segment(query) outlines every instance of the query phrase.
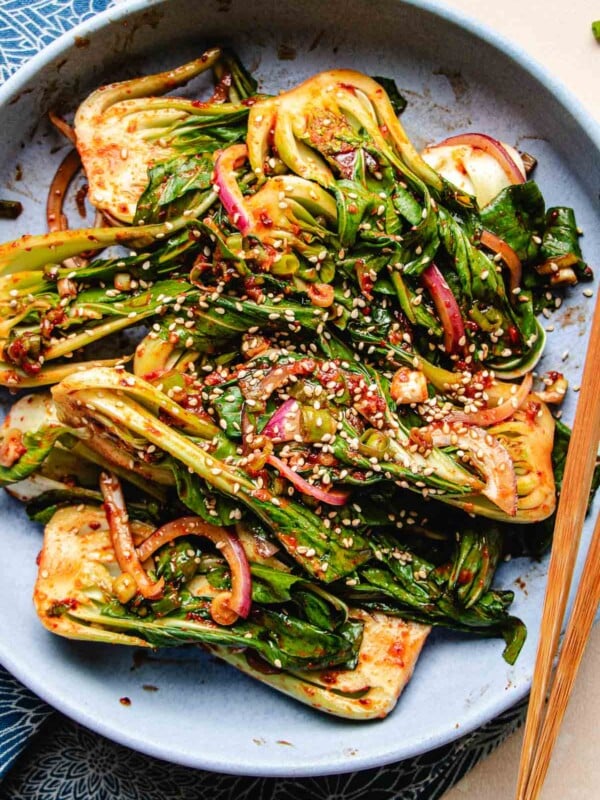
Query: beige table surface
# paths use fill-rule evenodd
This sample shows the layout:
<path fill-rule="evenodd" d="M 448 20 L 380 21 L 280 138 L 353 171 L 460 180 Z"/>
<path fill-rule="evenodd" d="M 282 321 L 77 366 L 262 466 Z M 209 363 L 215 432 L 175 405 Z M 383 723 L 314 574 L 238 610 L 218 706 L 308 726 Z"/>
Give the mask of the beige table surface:
<path fill-rule="evenodd" d="M 440 0 L 439 5 L 445 5 L 464 12 L 506 36 L 534 57 L 564 83 L 600 121 L 600 44 L 596 43 L 590 31 L 591 20 L 600 19 L 600 0 L 486 0 Z M 542 800 L 600 800 L 600 624 L 593 633 L 564 723 L 542 795 Z M 517 733 L 445 795 L 443 800 L 513 800 L 522 734 Z M 600 260 L 596 254 L 595 268 L 600 267 Z"/>

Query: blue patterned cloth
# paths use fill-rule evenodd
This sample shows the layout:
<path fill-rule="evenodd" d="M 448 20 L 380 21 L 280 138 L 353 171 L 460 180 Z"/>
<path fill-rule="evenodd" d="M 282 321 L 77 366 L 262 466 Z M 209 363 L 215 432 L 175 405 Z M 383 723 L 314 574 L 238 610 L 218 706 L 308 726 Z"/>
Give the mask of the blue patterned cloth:
<path fill-rule="evenodd" d="M 0 82 L 4 81 L 37 52 L 80 22 L 104 10 L 113 3 L 108 0 L 0 0 Z"/>
<path fill-rule="evenodd" d="M 22 751 L 42 726 L 54 712 L 51 708 L 25 688 L 5 670 L 0 667 L 0 779 L 5 775 Z"/>
<path fill-rule="evenodd" d="M 476 763 L 518 727 L 525 717 L 525 703 L 518 705 L 481 729 L 451 744 L 416 758 L 386 767 L 347 775 L 301 780 L 249 778 L 219 775 L 167 764 L 129 750 L 93 733 L 55 712 L 0 667 L 0 800 L 183 800 L 195 800 L 209 796 L 214 799 L 235 797 L 241 800 L 292 800 L 299 797 L 313 800 L 436 800 Z M 0 0 L 0 83 L 42 48 L 78 23 L 112 5 L 111 0 Z"/>

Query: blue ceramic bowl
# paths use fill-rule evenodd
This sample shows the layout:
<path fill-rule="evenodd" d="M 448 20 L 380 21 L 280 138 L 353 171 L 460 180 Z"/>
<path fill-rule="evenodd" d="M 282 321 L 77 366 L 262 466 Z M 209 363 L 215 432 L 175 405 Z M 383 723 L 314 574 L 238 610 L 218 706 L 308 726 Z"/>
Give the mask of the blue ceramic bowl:
<path fill-rule="evenodd" d="M 536 176 L 549 203 L 572 204 L 586 233 L 583 243 L 589 260 L 598 250 L 597 202 L 600 185 L 600 136 L 596 126 L 562 87 L 513 46 L 457 14 L 428 2 L 344 0 L 297 0 L 275 3 L 264 0 L 174 0 L 153 2 L 139 0 L 105 12 L 52 44 L 0 88 L 0 151 L 5 155 L 0 170 L 0 194 L 23 200 L 26 212 L 15 222 L 0 221 L 0 241 L 44 229 L 44 202 L 50 179 L 66 148 L 45 120 L 47 109 L 72 110 L 93 87 L 141 72 L 178 65 L 217 41 L 233 45 L 269 91 L 285 88 L 322 69 L 343 66 L 394 78 L 410 103 L 402 121 L 418 147 L 461 130 L 483 131 L 519 146 L 540 159 Z M 514 613 L 525 619 L 531 633 L 517 665 L 510 667 L 501 658 L 502 643 L 435 632 L 426 646 L 413 678 L 394 712 L 384 722 L 354 723 L 323 716 L 249 679 L 193 649 L 158 653 L 137 663 L 130 649 L 69 642 L 52 636 L 38 622 L 30 602 L 42 532 L 27 520 L 19 504 L 1 495 L 2 551 L 0 566 L 0 659 L 7 668 L 48 702 L 85 725 L 121 743 L 163 759 L 222 772 L 266 776 L 307 776 L 364 769 L 407 758 L 441 745 L 485 723 L 525 695 L 531 679 L 547 565 L 519 558 L 500 567 L 497 584 L 516 590 Z M 592 304 L 577 287 L 556 317 L 543 367 L 560 364 L 560 354 L 569 347 L 568 374 L 574 383 L 579 382 Z M 573 398 L 566 403 L 565 418 L 572 418 Z M 155 684 L 159 692 L 144 692 L 142 684 Z M 15 165 L 20 164 L 23 178 L 15 182 Z M 118 702 L 125 695 L 133 701 L 128 708 Z"/>

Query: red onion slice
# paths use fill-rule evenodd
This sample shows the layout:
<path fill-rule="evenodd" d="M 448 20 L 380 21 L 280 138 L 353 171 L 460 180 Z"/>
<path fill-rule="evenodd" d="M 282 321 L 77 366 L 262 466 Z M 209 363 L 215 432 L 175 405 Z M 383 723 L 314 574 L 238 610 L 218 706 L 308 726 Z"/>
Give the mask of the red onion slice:
<path fill-rule="evenodd" d="M 486 134 L 478 133 L 466 133 L 450 137 L 437 144 L 436 146 L 466 145 L 480 149 L 494 157 L 501 167 L 512 184 L 520 184 L 525 182 L 526 177 L 502 143 Z"/>
<path fill-rule="evenodd" d="M 296 435 L 301 435 L 301 411 L 299 403 L 293 398 L 289 398 L 277 409 L 268 421 L 262 431 L 262 434 L 270 439 L 275 443 L 280 443 L 292 441 Z"/>
<path fill-rule="evenodd" d="M 455 412 L 448 415 L 445 420 L 449 422 L 460 422 L 469 425 L 476 425 L 482 427 L 488 427 L 499 423 L 513 416 L 516 411 L 521 407 L 527 398 L 532 388 L 533 380 L 531 373 L 527 373 L 518 389 L 509 399 L 495 407 L 472 413 Z"/>
<path fill-rule="evenodd" d="M 272 466 L 296 488 L 300 492 L 326 504 L 337 506 L 343 506 L 347 501 L 349 496 L 348 492 L 333 491 L 328 491 L 311 484 L 303 478 L 280 459 L 272 455 L 267 458 L 267 462 Z"/>
<path fill-rule="evenodd" d="M 205 537 L 215 544 L 227 561 L 231 572 L 232 591 L 229 606 L 238 616 L 246 618 L 250 612 L 252 583 L 249 564 L 244 550 L 237 536 L 223 528 L 207 523 L 200 518 L 190 516 L 177 519 L 164 525 L 155 532 L 137 548 L 137 554 L 140 561 L 144 561 L 165 544 L 177 538 L 191 534 Z"/>
<path fill-rule="evenodd" d="M 48 111 L 48 116 L 51 122 L 58 131 L 74 145 L 76 145 L 76 136 L 74 128 L 70 125 L 56 113 L 52 111 Z"/>
<path fill-rule="evenodd" d="M 165 580 L 151 581 L 141 563 L 145 558 L 141 558 L 134 545 L 132 533 L 121 487 L 119 480 L 114 474 L 102 472 L 100 476 L 100 487 L 104 501 L 104 506 L 116 559 L 122 572 L 128 574 L 133 578 L 140 593 L 147 599 L 155 599 L 162 594 Z"/>
<path fill-rule="evenodd" d="M 520 286 L 522 274 L 522 266 L 519 257 L 513 248 L 502 239 L 495 234 L 487 230 L 483 230 L 480 237 L 481 243 L 495 253 L 499 254 L 504 262 L 510 273 L 510 280 L 509 284 L 511 292 Z"/>
<path fill-rule="evenodd" d="M 452 354 L 464 348 L 466 341 L 464 325 L 461 313 L 455 297 L 442 274 L 436 265 L 432 263 L 422 272 L 422 280 L 429 292 L 444 330 L 444 346 L 447 353 Z"/>
<path fill-rule="evenodd" d="M 254 227 L 252 216 L 245 204 L 244 198 L 237 183 L 234 172 L 246 161 L 248 152 L 245 144 L 236 144 L 222 150 L 216 160 L 214 168 L 214 181 L 219 191 L 219 197 L 232 222 L 244 236 L 248 235 Z"/>

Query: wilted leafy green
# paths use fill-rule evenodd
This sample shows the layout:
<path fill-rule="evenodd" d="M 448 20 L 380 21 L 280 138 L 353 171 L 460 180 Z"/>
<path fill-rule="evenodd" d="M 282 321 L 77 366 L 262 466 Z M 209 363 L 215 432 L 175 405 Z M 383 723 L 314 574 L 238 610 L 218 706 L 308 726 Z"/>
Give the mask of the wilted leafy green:
<path fill-rule="evenodd" d="M 480 211 L 480 216 L 483 226 L 499 236 L 514 250 L 522 261 L 529 262 L 537 257 L 540 246 L 534 237 L 540 238 L 545 227 L 545 204 L 541 193 L 536 183 L 530 180 L 525 183 L 510 186 L 503 190 L 499 195 Z"/>
<path fill-rule="evenodd" d="M 378 76 L 373 76 L 373 79 L 382 86 L 389 98 L 394 110 L 397 114 L 401 114 L 407 106 L 407 101 L 401 94 L 394 79 Z"/>

